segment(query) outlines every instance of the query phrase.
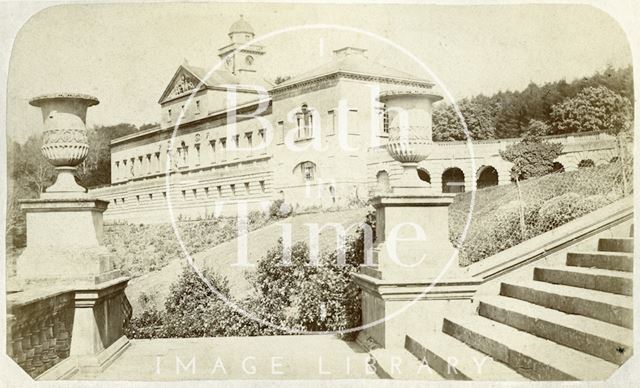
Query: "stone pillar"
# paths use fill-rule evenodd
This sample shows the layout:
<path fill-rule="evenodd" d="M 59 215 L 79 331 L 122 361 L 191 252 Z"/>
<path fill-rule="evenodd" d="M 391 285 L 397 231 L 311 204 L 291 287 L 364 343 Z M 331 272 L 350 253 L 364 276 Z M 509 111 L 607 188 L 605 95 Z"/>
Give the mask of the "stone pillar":
<path fill-rule="evenodd" d="M 376 210 L 376 240 L 373 253 L 373 265 L 361 267 L 359 273 L 354 275 L 354 280 L 362 288 L 363 329 L 357 339 L 366 346 L 372 342 L 377 346 L 400 348 L 404 346 L 405 335 L 414 330 L 435 331 L 445 311 L 461 303 L 468 303 L 477 285 L 473 280 L 466 278 L 458 268 L 457 257 L 448 235 L 448 207 L 453 200 L 451 195 L 428 195 L 423 183 L 417 176 L 416 165 L 427 157 L 431 151 L 431 104 L 440 97 L 420 91 L 415 92 L 399 91 L 381 96 L 388 108 L 396 111 L 395 120 L 390 123 L 390 132 L 387 149 L 393 158 L 401 163 L 403 170 L 401 179 L 393 181 L 391 193 L 385 193 L 371 200 Z M 434 185 L 442 185 L 435 175 L 440 173 L 440 169 L 434 168 L 431 178 Z M 423 164 L 429 170 L 428 158 Z"/>
<path fill-rule="evenodd" d="M 123 326 L 131 312 L 124 290 L 129 279 L 116 269 L 110 252 L 103 245 L 103 213 L 107 208 L 109 202 L 91 197 L 84 188 L 75 182 L 74 174 L 76 166 L 82 162 L 88 153 L 85 124 L 87 108 L 99 102 L 93 97 L 74 94 L 58 94 L 38 97 L 30 101 L 31 105 L 40 107 L 43 113 L 45 133 L 42 149 L 43 154 L 58 170 L 57 182 L 46 190 L 39 199 L 21 200 L 27 223 L 27 246 L 17 262 L 17 277 L 20 289 L 31 292 L 70 292 L 74 294 L 75 308 L 71 341 L 70 363 L 80 366 L 91 365 L 94 371 L 124 349 L 128 342 L 123 333 Z"/>

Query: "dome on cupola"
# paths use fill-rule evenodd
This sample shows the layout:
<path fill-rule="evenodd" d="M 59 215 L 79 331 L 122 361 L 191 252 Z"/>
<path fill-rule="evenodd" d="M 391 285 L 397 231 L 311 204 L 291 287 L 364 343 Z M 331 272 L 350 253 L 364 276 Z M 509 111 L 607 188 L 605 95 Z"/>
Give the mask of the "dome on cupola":
<path fill-rule="evenodd" d="M 254 32 L 253 28 L 245 19 L 244 21 L 243 15 L 240 15 L 240 19 L 239 19 L 231 25 L 229 31 L 229 35 L 239 33 L 252 34 L 253 36 Z"/>

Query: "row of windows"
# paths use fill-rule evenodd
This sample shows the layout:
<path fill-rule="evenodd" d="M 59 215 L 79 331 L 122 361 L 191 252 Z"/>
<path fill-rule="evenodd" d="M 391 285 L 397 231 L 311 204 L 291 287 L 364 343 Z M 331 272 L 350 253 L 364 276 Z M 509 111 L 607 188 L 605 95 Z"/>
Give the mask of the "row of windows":
<path fill-rule="evenodd" d="M 204 199 L 221 198 L 226 197 L 224 190 L 224 186 L 218 185 L 213 189 L 206 187 L 199 189 L 197 188 L 181 190 L 179 198 L 183 200 L 194 199 Z M 244 195 L 251 195 L 251 186 L 250 182 L 244 182 L 242 186 L 235 184 L 229 184 L 229 192 L 231 197 L 236 197 Z M 134 199 L 136 204 L 140 204 L 143 200 L 152 201 L 154 200 L 154 193 L 149 193 L 145 195 L 135 195 Z M 113 201 L 114 205 L 122 205 L 127 203 L 125 196 L 120 198 L 114 198 Z M 265 193 L 266 191 L 265 181 L 263 180 L 258 181 L 259 188 L 261 193 Z M 165 191 L 160 194 L 163 200 L 167 201 L 167 192 Z"/>
<path fill-rule="evenodd" d="M 194 113 L 195 115 L 199 115 L 201 112 L 201 101 L 196 99 L 193 105 Z M 170 108 L 168 109 L 167 110 L 167 121 L 171 123 L 174 118 L 174 114 L 173 110 Z M 185 108 L 184 103 L 181 107 L 180 111 L 183 111 Z M 176 112 L 175 118 L 179 117 L 179 112 Z"/>

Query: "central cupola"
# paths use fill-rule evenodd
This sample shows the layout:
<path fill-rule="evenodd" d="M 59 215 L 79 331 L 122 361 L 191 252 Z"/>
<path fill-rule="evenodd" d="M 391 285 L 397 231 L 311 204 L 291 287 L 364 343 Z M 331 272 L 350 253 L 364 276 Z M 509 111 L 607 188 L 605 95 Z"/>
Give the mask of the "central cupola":
<path fill-rule="evenodd" d="M 231 25 L 228 34 L 230 43 L 218 50 L 218 55 L 225 63 L 225 68 L 232 73 L 238 75 L 242 75 L 242 73 L 252 73 L 256 72 L 256 59 L 265 54 L 264 47 L 252 44 L 246 45 L 256 36 L 253 28 L 241 14 L 239 19 Z"/>

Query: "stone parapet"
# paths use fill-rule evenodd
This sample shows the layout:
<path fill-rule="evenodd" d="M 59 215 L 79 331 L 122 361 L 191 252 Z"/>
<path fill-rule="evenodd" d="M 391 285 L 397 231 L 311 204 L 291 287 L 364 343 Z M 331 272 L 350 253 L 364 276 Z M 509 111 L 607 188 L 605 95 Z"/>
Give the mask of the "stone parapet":
<path fill-rule="evenodd" d="M 6 344 L 7 354 L 23 369 L 32 377 L 36 377 L 65 359 L 69 357 L 73 326 L 74 310 L 73 292 L 54 290 L 47 292 L 36 292 L 32 290 L 28 293 L 20 293 L 8 295 L 7 340 Z"/>

